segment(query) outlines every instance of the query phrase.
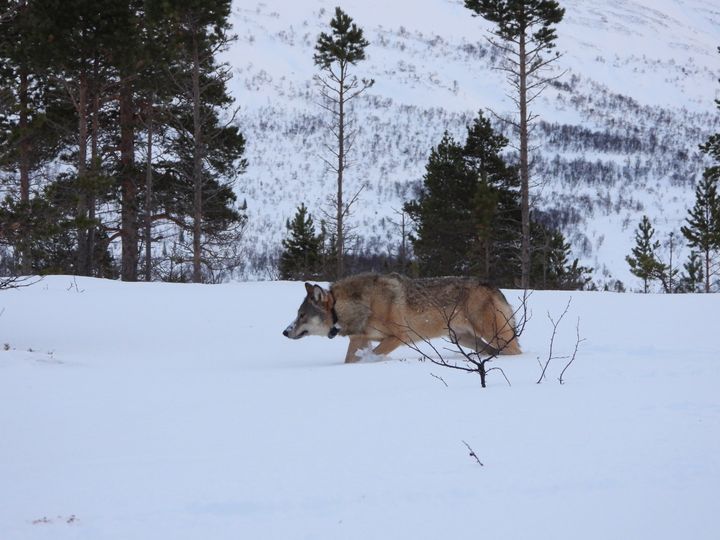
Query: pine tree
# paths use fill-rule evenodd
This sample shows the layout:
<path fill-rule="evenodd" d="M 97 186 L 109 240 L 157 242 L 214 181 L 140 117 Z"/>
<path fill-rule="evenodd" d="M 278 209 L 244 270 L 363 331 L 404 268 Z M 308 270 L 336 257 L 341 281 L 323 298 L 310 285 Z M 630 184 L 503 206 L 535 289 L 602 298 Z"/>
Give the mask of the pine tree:
<path fill-rule="evenodd" d="M 686 220 L 687 225 L 680 228 L 685 237 L 689 247 L 698 249 L 703 257 L 705 268 L 705 293 L 710 292 L 711 284 L 711 279 L 714 274 L 712 260 L 716 251 L 720 249 L 720 199 L 717 192 L 717 178 L 710 172 L 706 171 L 696 189 L 696 198 L 694 207 L 688 211 L 688 216 Z"/>
<path fill-rule="evenodd" d="M 58 102 L 54 87 L 50 84 L 38 59 L 45 44 L 39 41 L 35 28 L 38 22 L 37 7 L 24 1 L 12 0 L 0 8 L 7 16 L 0 18 L 0 114 L 0 169 L 8 174 L 5 178 L 11 197 L 4 202 L 5 211 L 4 218 L 11 221 L 0 223 L 2 230 L 12 229 L 15 234 L 6 235 L 4 239 L 12 248 L 15 262 L 13 267 L 16 272 L 28 274 L 34 266 L 31 254 L 36 252 L 31 245 L 35 233 L 30 229 L 40 216 L 33 216 L 32 211 L 38 211 L 41 205 L 33 204 L 31 197 L 37 194 L 37 190 L 31 190 L 31 184 L 37 184 L 36 176 L 43 166 L 57 156 L 58 149 L 63 143 L 63 131 L 67 126 L 67 117 L 58 110 Z"/>
<path fill-rule="evenodd" d="M 365 59 L 365 50 L 369 44 L 363 35 L 363 30 L 338 6 L 330 25 L 332 30 L 330 34 L 323 32 L 318 38 L 315 48 L 314 63 L 323 71 L 316 78 L 324 102 L 321 106 L 333 117 L 328 127 L 334 138 L 334 144 L 327 147 L 333 158 L 324 160 L 329 169 L 335 173 L 337 178 L 337 191 L 334 203 L 335 208 L 335 234 L 337 258 L 336 274 L 338 278 L 344 275 L 346 232 L 345 220 L 357 195 L 346 202 L 344 195 L 345 171 L 349 166 L 348 157 L 355 135 L 349 123 L 348 112 L 349 104 L 374 84 L 374 80 L 360 79 L 350 74 L 350 68 Z"/>
<path fill-rule="evenodd" d="M 706 170 L 706 174 L 714 178 L 718 178 L 720 175 L 720 133 L 717 133 L 710 136 L 704 144 L 700 146 L 700 149 L 715 161 L 715 165 L 707 169 Z M 715 100 L 716 107 L 720 110 L 720 99 Z M 718 47 L 718 51 L 720 54 L 720 47 Z"/>
<path fill-rule="evenodd" d="M 643 289 L 644 293 L 648 293 L 649 289 L 649 283 L 653 280 L 658 279 L 666 270 L 666 266 L 659 261 L 656 255 L 656 250 L 661 246 L 659 241 L 653 241 L 655 232 L 648 217 L 644 215 L 635 234 L 636 245 L 632 250 L 632 256 L 627 256 L 626 260 L 630 266 L 632 274 L 643 280 Z"/>
<path fill-rule="evenodd" d="M 171 130 L 166 150 L 171 158 L 158 165 L 163 172 L 157 181 L 155 197 L 157 206 L 173 217 L 173 221 L 190 234 L 191 244 L 180 243 L 177 248 L 183 252 L 182 258 L 191 264 L 191 278 L 193 282 L 203 281 L 203 271 L 213 276 L 221 265 L 239 264 L 237 248 L 246 220 L 243 210 L 237 206 L 232 182 L 247 169 L 247 162 L 244 158 L 245 140 L 237 125 L 231 121 L 236 112 L 231 110 L 234 99 L 229 95 L 227 84 L 231 77 L 230 66 L 217 61 L 219 54 L 226 50 L 233 37 L 230 33 L 231 0 L 185 0 L 170 4 L 161 2 L 156 5 L 160 11 L 152 13 L 154 20 L 163 20 L 173 37 L 169 43 L 172 53 L 169 76 L 175 89 L 173 104 L 162 113 Z"/>
<path fill-rule="evenodd" d="M 292 222 L 288 219 L 286 226 L 289 236 L 281 242 L 284 249 L 280 257 L 279 267 L 281 280 L 306 280 L 319 279 L 322 261 L 323 238 L 321 234 L 316 234 L 313 220 L 303 202 L 298 208 Z"/>
<path fill-rule="evenodd" d="M 502 69 L 508 73 L 510 83 L 516 96 L 513 98 L 518 109 L 518 121 L 509 122 L 519 131 L 519 145 L 520 161 L 519 168 L 521 195 L 521 287 L 530 288 L 531 257 L 529 185 L 530 171 L 529 148 L 530 125 L 537 115 L 532 114 L 528 107 L 554 77 L 543 76 L 543 71 L 558 55 L 543 58 L 543 54 L 554 48 L 556 37 L 554 26 L 564 17 L 564 11 L 555 0 L 465 0 L 466 7 L 495 25 L 493 44 L 505 53 L 508 61 Z"/>
<path fill-rule="evenodd" d="M 717 192 L 717 185 L 720 178 L 720 132 L 709 137 L 705 144 L 700 145 L 700 149 L 714 160 L 715 164 L 705 169 L 702 179 L 696 189 L 696 199 L 694 207 L 688 212 L 687 225 L 681 229 L 691 248 L 697 248 L 703 256 L 705 269 L 704 274 L 704 288 L 706 293 L 710 292 L 711 288 L 712 277 L 720 272 L 718 268 L 713 266 L 713 259 L 720 249 L 720 199 Z M 716 105 L 720 110 L 720 100 L 715 100 Z"/>
<path fill-rule="evenodd" d="M 99 173 L 99 124 L 101 93 L 109 94 L 111 74 L 108 60 L 122 33 L 124 43 L 127 39 L 118 12 L 124 5 L 106 0 L 91 2 L 84 0 L 38 0 L 27 4 L 27 13 L 23 9 L 21 20 L 27 15 L 31 21 L 22 32 L 24 68 L 27 72 L 28 89 L 35 88 L 37 99 L 31 107 L 36 119 L 40 120 L 39 130 L 44 136 L 62 134 L 51 143 L 52 159 L 70 165 L 74 171 L 53 179 L 72 211 L 71 218 L 75 232 L 77 261 L 72 265 L 72 272 L 81 275 L 99 275 L 94 269 L 94 258 L 98 253 L 105 259 L 103 246 L 95 246 L 94 241 L 104 230 L 95 214 L 95 202 L 100 183 L 109 191 L 109 185 Z M 40 216 L 32 216 L 29 222 L 40 223 Z M 36 140 L 31 140 L 30 148 L 37 148 Z M 48 192 L 38 190 L 36 195 L 45 196 Z"/>

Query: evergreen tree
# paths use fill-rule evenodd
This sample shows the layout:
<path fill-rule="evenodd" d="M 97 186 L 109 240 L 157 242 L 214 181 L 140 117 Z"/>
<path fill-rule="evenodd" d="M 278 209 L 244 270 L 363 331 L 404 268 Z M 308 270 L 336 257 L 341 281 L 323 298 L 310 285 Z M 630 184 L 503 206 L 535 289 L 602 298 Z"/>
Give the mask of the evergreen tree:
<path fill-rule="evenodd" d="M 337 279 L 337 270 L 338 266 L 337 259 L 338 258 L 336 236 L 328 231 L 327 223 L 321 219 L 320 229 L 321 257 L 321 274 L 323 278 L 328 281 L 333 281 Z"/>
<path fill-rule="evenodd" d="M 36 166 L 51 159 L 65 162 L 74 168 L 74 173 L 67 173 L 50 181 L 57 184 L 57 190 L 73 209 L 70 222 L 75 229 L 76 262 L 64 271 L 84 275 L 97 275 L 93 270 L 93 255 L 101 252 L 93 247 L 94 234 L 101 226 L 95 217 L 94 194 L 98 176 L 90 163 L 97 161 L 97 130 L 90 127 L 97 124 L 98 111 L 93 106 L 104 86 L 106 61 L 117 31 L 116 3 L 104 2 L 38 0 L 26 5 L 12 21 L 21 25 L 16 43 L 21 54 L 10 58 L 10 65 L 14 62 L 19 92 L 16 97 L 21 112 L 19 116 L 21 130 L 26 134 L 17 139 L 20 175 L 20 202 L 28 202 L 28 178 Z M 27 216 L 27 223 L 42 223 L 42 216 Z M 49 193 L 38 186 L 34 195 L 45 196 Z M 35 234 L 29 230 L 24 238 L 36 238 Z M 41 209 L 42 204 L 31 204 L 27 208 Z M 38 250 L 32 247 L 31 252 L 37 254 Z M 29 153 L 22 148 L 27 145 Z"/>
<path fill-rule="evenodd" d="M 323 74 L 316 77 L 323 101 L 322 107 L 333 116 L 328 128 L 334 139 L 333 145 L 328 147 L 332 158 L 324 160 L 329 169 L 336 173 L 337 181 L 337 191 L 334 203 L 335 209 L 335 221 L 334 225 L 337 257 L 336 277 L 341 278 L 344 274 L 346 231 L 345 221 L 356 196 L 346 202 L 344 195 L 345 171 L 348 166 L 348 156 L 355 134 L 349 125 L 348 108 L 350 103 L 374 84 L 374 80 L 360 79 L 351 75 L 350 68 L 365 59 L 365 50 L 369 44 L 364 37 L 363 32 L 341 8 L 337 6 L 334 18 L 330 21 L 331 33 L 320 33 L 315 48 L 314 62 L 321 70 Z"/>
<path fill-rule="evenodd" d="M 684 271 L 679 280 L 678 290 L 681 292 L 691 293 L 700 292 L 704 283 L 704 279 L 702 259 L 696 251 L 692 250 L 687 261 L 683 264 Z"/>
<path fill-rule="evenodd" d="M 538 221 L 532 221 L 532 257 L 531 278 L 537 289 L 566 290 L 583 290 L 591 280 L 592 269 L 581 265 L 577 258 L 570 260 L 571 254 L 570 244 L 565 241 L 565 237 L 560 230 L 549 227 Z"/>
<path fill-rule="evenodd" d="M 493 130 L 489 120 L 480 112 L 468 131 L 464 152 L 466 164 L 477 178 L 477 185 L 473 203 L 473 211 L 476 228 L 476 237 L 473 242 L 472 265 L 473 272 L 486 281 L 505 286 L 514 286 L 519 272 L 518 247 L 520 243 L 520 203 L 518 185 L 517 166 L 508 166 L 501 155 L 508 143 L 506 138 Z"/>
<path fill-rule="evenodd" d="M 656 252 L 660 245 L 659 241 L 653 241 L 655 232 L 647 216 L 643 216 L 635 235 L 636 245 L 632 250 L 632 256 L 627 256 L 626 260 L 630 266 L 632 274 L 643 280 L 643 289 L 644 293 L 648 293 L 649 289 L 649 283 L 653 280 L 658 279 L 666 270 L 666 266 L 657 259 Z"/>
<path fill-rule="evenodd" d="M 192 282 L 203 281 L 203 270 L 213 275 L 219 264 L 240 263 L 237 248 L 246 220 L 243 210 L 237 206 L 232 184 L 248 165 L 244 158 L 245 140 L 238 127 L 224 116 L 235 115 L 230 110 L 234 99 L 228 94 L 227 83 L 231 77 L 230 66 L 217 62 L 217 56 L 226 49 L 233 38 L 230 34 L 230 0 L 184 0 L 173 4 L 157 3 L 159 11 L 153 14 L 154 20 L 161 20 L 169 28 L 172 38 L 169 44 L 173 55 L 169 74 L 176 91 L 173 105 L 163 113 L 172 130 L 166 150 L 171 158 L 158 165 L 163 171 L 157 183 L 155 198 L 158 206 L 174 217 L 173 221 L 190 234 L 191 244 L 180 243 L 178 248 L 186 254 L 181 257 L 192 265 Z"/>
<path fill-rule="evenodd" d="M 508 62 L 502 69 L 508 73 L 508 79 L 516 96 L 514 100 L 518 108 L 518 120 L 510 123 L 519 131 L 519 148 L 520 158 L 519 169 L 521 196 L 521 287 L 530 288 L 531 258 L 531 244 L 529 186 L 530 171 L 529 148 L 530 123 L 538 116 L 532 114 L 528 107 L 553 78 L 544 76 L 543 71 L 557 56 L 548 58 L 541 56 L 555 47 L 556 36 L 554 26 L 562 20 L 564 11 L 555 0 L 465 0 L 466 7 L 495 25 L 494 35 L 498 41 L 491 39 L 492 43 L 505 52 Z"/>
<path fill-rule="evenodd" d="M 422 187 L 416 200 L 406 203 L 405 210 L 415 223 L 416 233 L 411 239 L 421 275 L 473 274 L 500 286 L 514 286 L 518 272 L 519 219 L 520 213 L 517 185 L 517 169 L 507 165 L 501 154 L 507 144 L 507 139 L 493 130 L 489 121 L 481 112 L 468 128 L 466 142 L 462 146 L 446 133 L 438 146 L 431 151 Z"/>
<path fill-rule="evenodd" d="M 712 263 L 713 256 L 720 248 L 720 199 L 717 192 L 717 185 L 718 177 L 713 175 L 712 171 L 706 171 L 696 189 L 696 198 L 694 207 L 688 211 L 688 216 L 686 220 L 687 225 L 680 228 L 685 237 L 689 247 L 697 249 L 703 256 L 705 268 L 705 293 L 710 292 L 711 284 L 711 279 L 714 274 Z"/>
<path fill-rule="evenodd" d="M 718 178 L 720 175 L 720 133 L 717 133 L 710 136 L 704 144 L 700 146 L 700 149 L 715 161 L 715 165 L 708 168 L 705 172 L 707 175 L 713 178 Z M 715 100 L 716 107 L 720 110 L 720 99 Z M 720 54 L 720 47 L 718 47 L 718 51 Z"/>
<path fill-rule="evenodd" d="M 124 57 L 117 49 L 129 41 L 128 31 L 133 26 L 124 15 L 129 5 L 108 0 L 93 2 L 86 0 L 38 0 L 32 3 L 33 27 L 29 35 L 37 50 L 32 56 L 33 66 L 46 78 L 48 85 L 56 85 L 58 95 L 70 112 L 73 129 L 68 126 L 69 148 L 59 156 L 74 168 L 74 173 L 57 180 L 59 188 L 75 207 L 73 221 L 76 232 L 76 261 L 73 271 L 80 275 L 94 275 L 95 232 L 101 226 L 95 214 L 97 198 L 105 195 L 99 193 L 100 168 L 99 119 L 103 94 L 110 94 L 109 89 L 117 80 L 116 71 L 110 60 Z M 104 189 L 110 185 L 102 181 Z"/>
<path fill-rule="evenodd" d="M 537 289 L 566 290 L 583 290 L 591 280 L 592 269 L 579 264 L 577 257 L 571 261 L 571 247 L 560 230 L 550 228 L 537 221 L 532 221 L 532 259 L 531 278 Z"/>
<path fill-rule="evenodd" d="M 6 11 L 14 15 L 0 20 L 0 107 L 0 166 L 4 170 L 19 174 L 19 201 L 28 204 L 30 196 L 30 175 L 34 167 L 32 166 L 33 128 L 39 114 L 42 85 L 33 72 L 32 58 L 35 51 L 32 36 L 32 27 L 34 23 L 34 12 L 26 3 L 16 1 L 0 3 L 0 11 Z"/>
<path fill-rule="evenodd" d="M 320 278 L 322 260 L 323 238 L 321 234 L 316 234 L 313 220 L 304 204 L 300 204 L 292 221 L 288 220 L 286 226 L 289 236 L 281 242 L 284 249 L 280 257 L 279 267 L 281 280 L 316 280 Z"/>
<path fill-rule="evenodd" d="M 675 266 L 674 262 L 675 248 L 675 233 L 671 232 L 665 245 L 669 250 L 669 259 L 668 263 L 664 265 L 663 271 L 659 274 L 658 278 L 661 282 L 663 288 L 666 293 L 671 294 L 679 292 L 679 288 L 678 277 L 679 271 Z"/>
<path fill-rule="evenodd" d="M 705 169 L 702 179 L 696 189 L 696 201 L 694 206 L 689 212 L 686 226 L 681 229 L 691 248 L 697 248 L 702 254 L 705 266 L 704 277 L 704 288 L 706 293 L 710 292 L 712 279 L 720 270 L 717 266 L 713 266 L 713 259 L 720 250 L 720 199 L 717 192 L 717 185 L 720 178 L 720 132 L 709 137 L 705 144 L 701 145 L 699 149 L 714 160 L 714 165 Z M 720 100 L 715 100 L 716 105 L 720 110 Z"/>
<path fill-rule="evenodd" d="M 427 276 L 469 274 L 472 263 L 470 256 L 477 233 L 474 220 L 475 195 L 478 186 L 477 175 L 467 165 L 463 147 L 446 132 L 438 146 L 432 149 L 427 165 L 423 181 L 417 200 L 406 203 L 404 209 L 415 223 L 416 233 L 411 239 L 421 274 Z"/>

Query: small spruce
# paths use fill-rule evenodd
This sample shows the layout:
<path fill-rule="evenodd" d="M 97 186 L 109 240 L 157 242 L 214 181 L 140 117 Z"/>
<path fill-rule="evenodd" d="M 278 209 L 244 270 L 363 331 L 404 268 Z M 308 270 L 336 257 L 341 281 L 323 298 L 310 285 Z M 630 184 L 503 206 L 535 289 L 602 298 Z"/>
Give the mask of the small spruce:
<path fill-rule="evenodd" d="M 626 260 L 630 266 L 631 273 L 643 280 L 643 293 L 649 293 L 649 283 L 664 274 L 666 270 L 666 266 L 657 259 L 656 250 L 661 246 L 658 240 L 653 241 L 655 232 L 648 217 L 644 215 L 639 225 L 635 235 L 636 245 L 632 250 L 632 256 L 627 256 Z"/>

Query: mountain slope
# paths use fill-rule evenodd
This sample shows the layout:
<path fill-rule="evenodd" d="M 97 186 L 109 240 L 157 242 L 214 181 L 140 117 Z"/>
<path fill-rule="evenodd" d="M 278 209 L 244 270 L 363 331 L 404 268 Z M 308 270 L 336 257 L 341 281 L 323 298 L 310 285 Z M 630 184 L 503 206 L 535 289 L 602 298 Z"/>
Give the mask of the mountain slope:
<path fill-rule="evenodd" d="M 594 268 L 598 283 L 620 279 L 636 287 L 623 259 L 631 247 L 634 226 L 646 212 L 663 236 L 678 230 L 693 196 L 693 184 L 705 164 L 696 147 L 720 127 L 712 99 L 719 93 L 715 29 L 720 22 L 720 11 L 712 2 L 700 0 L 625 1 L 607 7 L 579 1 L 562 2 L 567 14 L 558 29 L 558 48 L 563 54 L 555 69 L 566 73 L 536 103 L 542 121 L 536 134 L 534 205 L 550 213 L 572 241 L 575 255 Z M 357 249 L 377 252 L 396 251 L 401 240 L 396 213 L 422 177 L 427 156 L 445 130 L 460 138 L 477 110 L 490 109 L 501 115 L 513 112 L 502 75 L 495 69 L 500 59 L 485 40 L 488 25 L 454 0 L 348 1 L 342 5 L 364 29 L 371 44 L 367 60 L 356 67 L 357 75 L 376 78 L 376 85 L 355 107 L 357 138 L 347 179 L 347 193 L 362 192 L 351 221 L 357 231 Z M 238 192 L 248 200 L 250 219 L 247 242 L 250 275 L 264 275 L 264 255 L 277 253 L 287 219 L 302 200 L 318 218 L 327 210 L 334 183 L 320 159 L 328 135 L 312 78 L 317 71 L 312 62 L 314 39 L 327 27 L 335 3 L 322 0 L 278 1 L 235 5 L 235 31 L 240 37 L 226 57 L 236 70 L 232 88 L 241 108 L 241 124 L 248 138 L 249 171 L 239 182 Z"/>

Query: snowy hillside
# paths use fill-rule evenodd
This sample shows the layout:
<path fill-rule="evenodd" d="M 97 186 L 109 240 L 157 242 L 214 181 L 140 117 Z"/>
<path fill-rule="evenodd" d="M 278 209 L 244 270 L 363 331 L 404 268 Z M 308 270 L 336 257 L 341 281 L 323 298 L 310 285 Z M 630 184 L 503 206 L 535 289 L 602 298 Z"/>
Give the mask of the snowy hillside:
<path fill-rule="evenodd" d="M 637 286 L 623 259 L 631 247 L 634 228 L 644 212 L 651 216 L 664 241 L 671 230 L 677 232 L 693 197 L 693 185 L 704 165 L 696 147 L 720 127 L 713 100 L 718 94 L 719 57 L 716 51 L 720 9 L 710 0 L 618 0 L 606 3 L 572 0 L 561 2 L 567 13 L 558 30 L 558 50 L 564 53 L 556 68 L 567 73 L 537 102 L 542 121 L 537 134 L 535 202 L 538 208 L 552 212 L 573 243 L 575 254 L 595 269 L 598 282 L 622 279 L 632 288 Z M 359 228 L 359 248 L 378 252 L 397 251 L 401 230 L 390 221 L 421 179 L 428 154 L 446 129 L 460 138 L 477 110 L 491 108 L 500 115 L 513 112 L 502 75 L 494 69 L 500 59 L 484 39 L 487 24 L 464 8 L 462 0 L 348 0 L 341 5 L 365 31 L 370 43 L 367 60 L 357 66 L 357 75 L 376 79 L 374 88 L 356 108 L 358 138 L 346 189 L 351 194 L 365 186 L 352 222 Z M 267 1 L 235 4 L 234 30 L 240 37 L 226 57 L 236 71 L 232 89 L 242 109 L 241 122 L 248 139 L 249 169 L 237 189 L 249 204 L 248 256 L 254 258 L 276 252 L 285 233 L 284 222 L 303 201 L 318 219 L 327 208 L 333 181 L 320 159 L 327 134 L 312 77 L 318 72 L 311 61 L 318 32 L 326 30 L 336 2 L 327 0 Z"/>
<path fill-rule="evenodd" d="M 347 339 L 310 338 L 292 342 L 281 335 L 305 292 L 302 284 L 283 282 L 239 283 L 213 286 L 131 283 L 52 276 L 28 288 L 0 293 L 0 488 L 0 539 L 13 540 L 301 539 L 478 539 L 583 539 L 632 538 L 713 540 L 720 537 L 716 496 L 720 478 L 720 337 L 717 330 L 718 295 L 621 295 L 609 293 L 536 292 L 530 299 L 532 318 L 522 338 L 524 354 L 499 360 L 513 387 L 493 372 L 485 390 L 476 378 L 418 362 L 412 352 L 400 349 L 385 361 L 370 359 L 355 365 L 341 365 Z M 578 317 L 584 343 L 562 386 L 556 381 L 564 361 L 552 362 L 545 382 L 538 385 L 538 360 L 547 358 L 551 327 L 545 312 L 558 316 L 571 296 L 572 302 L 555 344 L 558 355 L 572 351 Z M 475 451 L 483 466 L 469 456 L 463 440 Z M 506 291 L 509 300 L 517 303 L 517 292 Z"/>

